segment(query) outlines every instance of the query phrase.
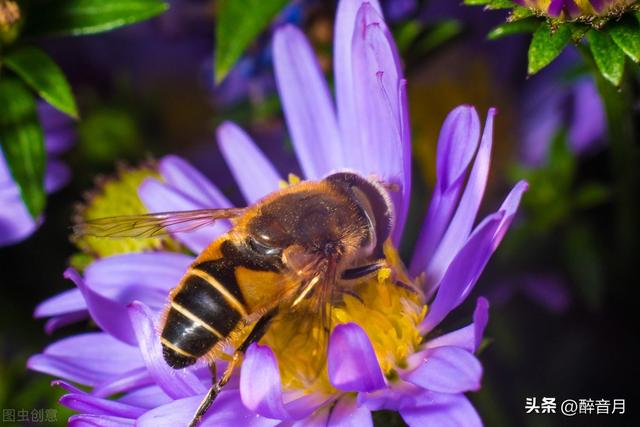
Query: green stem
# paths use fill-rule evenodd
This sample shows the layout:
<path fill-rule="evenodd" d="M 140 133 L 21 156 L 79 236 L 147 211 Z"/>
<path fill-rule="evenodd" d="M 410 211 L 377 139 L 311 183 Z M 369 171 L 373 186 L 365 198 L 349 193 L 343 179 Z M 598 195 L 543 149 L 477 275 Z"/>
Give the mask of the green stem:
<path fill-rule="evenodd" d="M 590 67 L 603 103 L 607 117 L 611 164 L 616 196 L 616 211 L 615 224 L 611 224 L 615 231 L 618 244 L 615 255 L 617 267 L 617 278 L 625 281 L 633 277 L 634 261 L 638 253 L 638 243 L 640 215 L 639 205 L 640 189 L 640 151 L 637 138 L 634 113 L 635 86 L 633 81 L 634 73 L 628 68 L 619 88 L 615 87 L 601 75 L 587 46 L 579 45 L 580 50 L 585 60 Z"/>

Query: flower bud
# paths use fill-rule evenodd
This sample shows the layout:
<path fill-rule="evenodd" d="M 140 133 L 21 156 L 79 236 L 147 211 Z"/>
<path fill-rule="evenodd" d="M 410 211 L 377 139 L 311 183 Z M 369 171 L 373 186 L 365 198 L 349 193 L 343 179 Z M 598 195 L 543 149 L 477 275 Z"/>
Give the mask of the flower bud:
<path fill-rule="evenodd" d="M 590 22 L 599 18 L 607 18 L 621 15 L 632 7 L 637 2 L 634 0 L 515 0 L 518 4 L 531 9 L 540 14 L 566 21 L 572 21 L 576 20 Z"/>

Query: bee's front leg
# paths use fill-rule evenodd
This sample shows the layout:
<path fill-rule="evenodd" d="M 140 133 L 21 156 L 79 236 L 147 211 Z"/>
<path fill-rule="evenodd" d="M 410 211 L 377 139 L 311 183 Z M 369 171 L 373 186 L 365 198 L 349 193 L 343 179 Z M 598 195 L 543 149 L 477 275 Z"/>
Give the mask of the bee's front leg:
<path fill-rule="evenodd" d="M 277 308 L 274 308 L 263 315 L 257 322 L 249 334 L 234 353 L 232 359 L 228 365 L 220 379 L 216 383 L 217 369 L 214 362 L 211 367 L 213 378 L 212 386 L 205 397 L 200 404 L 195 414 L 188 427 L 196 427 L 200 422 L 202 418 L 213 403 L 222 388 L 228 382 L 236 367 L 239 365 L 246 350 L 251 344 L 260 340 L 265 334 L 272 319 L 277 313 Z"/>
<path fill-rule="evenodd" d="M 381 260 L 374 263 L 364 265 L 345 270 L 342 272 L 341 279 L 343 281 L 360 280 L 369 276 L 372 276 L 377 273 L 379 269 L 385 265 L 385 260 Z"/>

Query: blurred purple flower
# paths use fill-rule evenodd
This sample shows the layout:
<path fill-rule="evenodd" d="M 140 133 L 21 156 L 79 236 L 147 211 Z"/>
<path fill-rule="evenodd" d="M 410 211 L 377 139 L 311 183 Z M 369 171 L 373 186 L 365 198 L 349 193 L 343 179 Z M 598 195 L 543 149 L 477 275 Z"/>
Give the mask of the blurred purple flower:
<path fill-rule="evenodd" d="M 572 302 L 571 294 L 566 281 L 557 275 L 552 273 L 532 273 L 502 280 L 495 285 L 489 295 L 493 304 L 499 306 L 508 304 L 517 293 L 520 293 L 536 303 L 543 308 L 555 314 L 561 314 L 566 312 L 569 308 Z"/>
<path fill-rule="evenodd" d="M 42 101 L 38 106 L 38 112 L 45 137 L 45 147 L 48 156 L 45 177 L 45 189 L 48 194 L 57 191 L 67 183 L 70 177 L 70 172 L 68 167 L 56 157 L 70 148 L 73 141 L 73 133 L 70 128 L 71 120 L 66 116 Z M 18 186 L 13 179 L 0 147 L 0 207 L 0 247 L 16 243 L 30 236 L 38 227 L 42 219 L 35 220 L 28 211 L 21 197 Z"/>
<path fill-rule="evenodd" d="M 327 356 L 329 390 L 284 389 L 280 378 L 291 366 L 278 364 L 276 352 L 269 346 L 254 344 L 247 350 L 240 374 L 234 376 L 202 421 L 204 426 L 262 426 L 285 425 L 372 425 L 371 410 L 397 410 L 409 425 L 478 426 L 482 421 L 463 393 L 479 389 L 483 369 L 475 355 L 488 319 L 488 302 L 480 297 L 470 325 L 450 333 L 424 340 L 448 314 L 467 298 L 483 269 L 509 227 L 527 184 L 517 183 L 498 211 L 489 215 L 474 227 L 488 176 L 493 127 L 494 111 L 490 109 L 482 136 L 479 118 L 474 108 L 465 105 L 454 110 L 445 121 L 439 140 L 437 164 L 438 180 L 411 265 L 412 281 L 424 283 L 426 296 L 411 306 L 409 300 L 393 300 L 393 289 L 381 289 L 396 305 L 379 302 L 383 322 L 404 324 L 398 348 L 378 345 L 394 335 L 394 328 L 377 328 L 372 317 L 338 324 L 331 333 Z M 71 425 L 101 425 L 175 426 L 187 424 L 210 384 L 210 374 L 204 363 L 176 372 L 163 361 L 157 327 L 170 289 L 177 283 L 194 257 L 182 253 L 154 252 L 120 255 L 96 260 L 81 275 L 70 269 L 65 273 L 78 287 L 50 299 L 37 306 L 35 317 L 48 317 L 47 330 L 90 316 L 103 331 L 78 335 L 56 342 L 29 360 L 29 368 L 90 387 L 89 393 L 64 382 L 57 382 L 70 393 L 61 398 L 61 403 L 81 413 L 70 418 Z M 397 245 L 401 237 L 410 195 L 410 143 L 405 87 L 395 46 L 376 1 L 344 0 L 339 5 L 335 35 L 335 72 L 337 115 L 310 45 L 300 30 L 286 25 L 274 35 L 274 61 L 276 78 L 294 148 L 306 180 L 320 179 L 333 171 L 348 168 L 365 176 L 374 175 L 398 186 L 393 198 L 397 217 L 393 239 Z M 228 207 L 231 203 L 200 173 L 179 157 L 167 156 L 158 163 L 163 180 L 147 179 L 138 192 L 150 212 Z M 248 204 L 277 189 L 282 178 L 250 138 L 233 123 L 225 123 L 218 128 L 219 146 Z M 174 236 L 196 255 L 215 238 L 229 229 L 229 225 L 223 223 Z M 393 356 L 400 350 L 405 351 L 399 361 Z M 404 274 L 399 261 L 390 261 Z M 372 301 L 384 299 L 374 292 Z"/>
<path fill-rule="evenodd" d="M 580 155 L 596 149 L 604 143 L 606 131 L 606 117 L 603 104 L 592 77 L 585 76 L 576 81 L 569 83 L 560 83 L 549 78 L 539 79 L 529 87 L 522 113 L 521 141 L 521 157 L 525 163 L 534 166 L 540 166 L 546 160 L 551 143 L 556 133 L 564 127 L 567 131 L 567 138 L 570 150 L 576 155 Z"/>
<path fill-rule="evenodd" d="M 418 4 L 417 0 L 383 0 L 382 4 L 385 14 L 390 22 L 394 22 L 399 21 L 406 18 L 418 10 Z"/>

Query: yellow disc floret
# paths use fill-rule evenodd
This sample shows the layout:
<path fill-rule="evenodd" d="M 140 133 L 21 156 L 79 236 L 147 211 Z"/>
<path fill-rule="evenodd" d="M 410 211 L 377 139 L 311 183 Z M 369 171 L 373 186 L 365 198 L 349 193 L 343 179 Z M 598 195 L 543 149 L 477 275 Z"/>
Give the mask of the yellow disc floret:
<path fill-rule="evenodd" d="M 397 376 L 397 369 L 406 367 L 407 358 L 418 350 L 422 340 L 418 325 L 424 319 L 427 309 L 420 291 L 413 289 L 413 285 L 406 281 L 406 274 L 394 249 L 388 246 L 386 250 L 387 267 L 380 269 L 375 277 L 367 278 L 353 286 L 350 292 L 343 293 L 341 301 L 334 303 L 328 313 L 331 327 L 341 324 L 353 322 L 359 325 L 367 333 L 383 372 L 389 381 L 393 381 Z M 269 345 L 277 357 L 283 385 L 286 391 L 304 394 L 315 392 L 331 394 L 335 392 L 328 379 L 326 363 L 327 342 L 329 337 L 329 331 L 323 330 L 320 313 L 309 313 L 306 318 L 294 312 L 284 314 L 276 318 L 262 342 Z"/>
<path fill-rule="evenodd" d="M 138 196 L 138 188 L 145 179 L 150 178 L 160 179 L 161 178 L 155 167 L 146 165 L 136 168 L 120 167 L 115 177 L 101 180 L 96 189 L 87 195 L 85 203 L 79 206 L 76 213 L 76 221 L 85 221 L 98 218 L 143 214 L 149 213 Z M 142 239 L 126 238 L 111 239 L 88 236 L 82 236 L 75 239 L 74 243 L 84 252 L 92 257 L 102 257 L 126 253 L 139 252 L 162 249 L 172 249 L 177 251 L 181 248 L 178 242 L 169 237 L 146 238 Z"/>

